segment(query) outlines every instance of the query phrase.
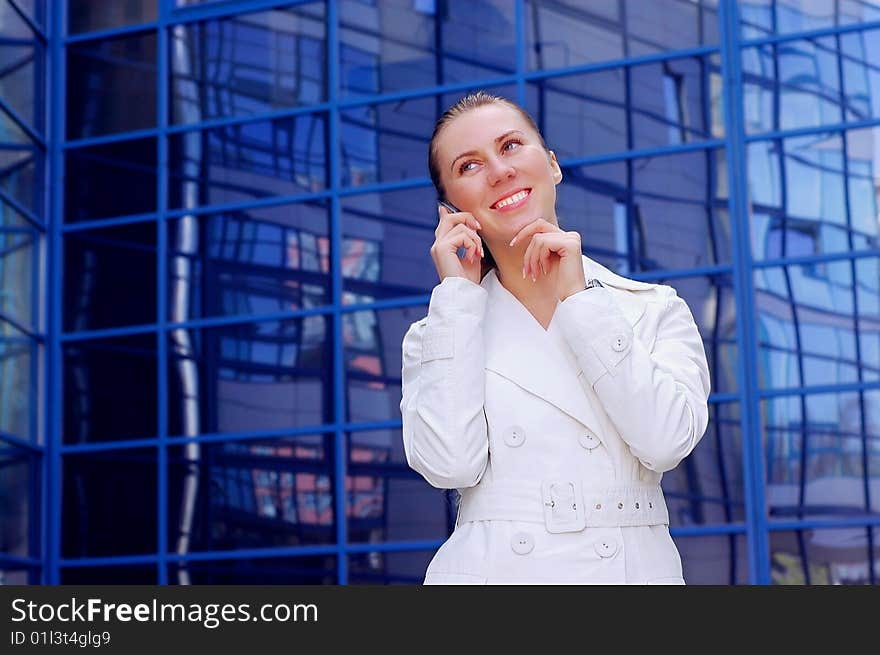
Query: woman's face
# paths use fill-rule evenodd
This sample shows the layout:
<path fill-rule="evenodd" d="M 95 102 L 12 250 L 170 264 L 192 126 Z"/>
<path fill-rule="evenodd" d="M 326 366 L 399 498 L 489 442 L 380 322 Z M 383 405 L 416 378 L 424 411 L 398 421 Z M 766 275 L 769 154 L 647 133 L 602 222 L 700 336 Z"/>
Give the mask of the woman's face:
<path fill-rule="evenodd" d="M 555 209 L 556 187 L 563 177 L 554 153 L 545 150 L 539 137 L 517 110 L 500 103 L 492 103 L 469 111 L 457 117 L 444 127 L 437 139 L 436 150 L 441 179 L 448 201 L 463 211 L 471 212 L 482 225 L 480 234 L 490 246 L 506 245 L 526 225 L 540 218 L 557 225 Z"/>

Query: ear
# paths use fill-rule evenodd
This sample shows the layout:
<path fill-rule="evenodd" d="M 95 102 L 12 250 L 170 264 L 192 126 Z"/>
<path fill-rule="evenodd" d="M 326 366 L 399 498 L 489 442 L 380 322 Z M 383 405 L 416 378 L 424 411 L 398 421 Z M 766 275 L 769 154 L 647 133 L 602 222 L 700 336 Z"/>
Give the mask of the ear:
<path fill-rule="evenodd" d="M 552 173 L 554 181 L 557 185 L 561 182 L 563 178 L 563 174 L 561 168 L 558 163 L 555 153 L 551 150 L 547 152 L 549 152 L 549 156 Z"/>

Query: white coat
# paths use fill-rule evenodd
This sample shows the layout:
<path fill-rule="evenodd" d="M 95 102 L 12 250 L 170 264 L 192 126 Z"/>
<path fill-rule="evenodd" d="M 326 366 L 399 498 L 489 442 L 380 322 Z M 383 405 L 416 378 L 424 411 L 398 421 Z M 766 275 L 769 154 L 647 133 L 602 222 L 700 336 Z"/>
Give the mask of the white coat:
<path fill-rule="evenodd" d="M 583 256 L 586 279 L 596 278 L 605 286 L 576 293 L 558 304 L 547 331 L 499 281 L 493 269 L 479 285 L 463 278 L 445 278 L 432 292 L 428 316 L 412 325 L 403 340 L 402 401 L 403 439 L 408 464 L 435 487 L 459 489 L 461 497 L 455 531 L 436 553 L 427 570 L 425 584 L 562 583 L 684 583 L 680 558 L 668 531 L 668 516 L 660 485 L 662 473 L 673 468 L 693 450 L 707 428 L 710 379 L 703 344 L 689 308 L 672 287 L 627 280 Z"/>

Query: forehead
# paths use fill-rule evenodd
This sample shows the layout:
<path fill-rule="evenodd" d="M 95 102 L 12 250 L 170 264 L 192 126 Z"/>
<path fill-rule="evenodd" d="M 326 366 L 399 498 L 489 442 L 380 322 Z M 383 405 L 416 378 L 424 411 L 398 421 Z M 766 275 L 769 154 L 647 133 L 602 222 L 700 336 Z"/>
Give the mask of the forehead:
<path fill-rule="evenodd" d="M 524 117 L 515 109 L 501 103 L 493 103 L 466 112 L 449 122 L 438 137 L 437 146 L 441 160 L 452 158 L 465 151 L 487 147 L 494 147 L 494 140 L 499 136 L 511 130 L 519 130 L 532 137 L 538 137 Z"/>

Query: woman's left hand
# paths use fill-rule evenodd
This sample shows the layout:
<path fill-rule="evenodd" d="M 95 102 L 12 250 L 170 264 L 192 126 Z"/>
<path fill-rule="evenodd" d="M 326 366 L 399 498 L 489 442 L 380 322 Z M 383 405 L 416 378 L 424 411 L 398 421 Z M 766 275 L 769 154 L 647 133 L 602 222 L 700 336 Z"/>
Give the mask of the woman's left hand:
<path fill-rule="evenodd" d="M 530 239 L 523 258 L 523 274 L 534 279 L 540 274 L 556 276 L 556 294 L 560 302 L 575 293 L 582 291 L 585 287 L 585 278 L 582 261 L 581 239 L 579 233 L 575 231 L 566 232 L 544 219 L 538 219 L 523 228 L 511 241 L 510 245 Z"/>

